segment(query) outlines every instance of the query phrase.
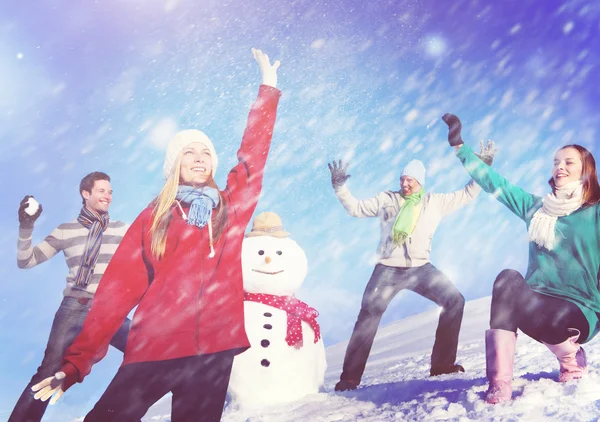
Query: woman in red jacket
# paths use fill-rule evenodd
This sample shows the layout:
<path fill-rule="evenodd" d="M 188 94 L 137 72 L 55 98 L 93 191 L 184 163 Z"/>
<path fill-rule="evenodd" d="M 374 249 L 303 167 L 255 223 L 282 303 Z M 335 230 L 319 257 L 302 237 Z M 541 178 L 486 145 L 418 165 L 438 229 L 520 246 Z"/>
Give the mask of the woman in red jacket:
<path fill-rule="evenodd" d="M 152 404 L 172 391 L 172 421 L 217 421 L 221 417 L 234 355 L 250 347 L 244 328 L 243 293 L 240 256 L 244 233 L 256 206 L 262 186 L 263 172 L 270 145 L 280 91 L 276 89 L 278 60 L 272 66 L 267 55 L 253 49 L 253 54 L 261 69 L 263 83 L 260 87 L 257 101 L 252 106 L 238 155 L 239 162 L 228 174 L 226 189 L 219 190 L 214 180 L 218 159 L 211 140 L 199 130 L 180 131 L 168 144 L 164 168 L 166 182 L 158 197 L 139 215 L 126 234 L 107 268 L 82 331 L 65 354 L 61 371 L 33 387 L 37 398 L 54 402 L 75 382 L 82 382 L 94 364 L 104 357 L 111 337 L 131 310 L 137 305 L 122 365 L 100 400 L 86 417 L 84 421 L 139 421 Z"/>

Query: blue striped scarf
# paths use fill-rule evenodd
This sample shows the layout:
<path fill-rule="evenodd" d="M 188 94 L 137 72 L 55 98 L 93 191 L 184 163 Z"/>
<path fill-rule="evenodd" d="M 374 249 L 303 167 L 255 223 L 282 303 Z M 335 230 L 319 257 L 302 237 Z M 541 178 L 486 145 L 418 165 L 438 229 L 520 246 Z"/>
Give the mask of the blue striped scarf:
<path fill-rule="evenodd" d="M 102 244 L 102 240 L 103 232 L 107 229 L 109 222 L 109 213 L 101 214 L 91 210 L 84 206 L 81 210 L 77 220 L 80 223 L 89 230 L 84 250 L 79 268 L 75 280 L 75 286 L 85 288 L 88 284 L 93 272 L 99 253 L 100 248 Z"/>

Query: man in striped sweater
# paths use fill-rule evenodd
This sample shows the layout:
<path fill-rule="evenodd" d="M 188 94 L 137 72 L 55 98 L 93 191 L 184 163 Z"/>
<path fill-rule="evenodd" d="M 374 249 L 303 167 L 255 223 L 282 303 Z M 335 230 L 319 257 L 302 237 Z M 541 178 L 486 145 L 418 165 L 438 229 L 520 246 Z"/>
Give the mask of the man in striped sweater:
<path fill-rule="evenodd" d="M 83 206 L 77 219 L 60 225 L 37 246 L 32 247 L 32 235 L 34 223 L 42 212 L 41 204 L 35 213 L 30 207 L 30 196 L 26 196 L 21 202 L 18 213 L 20 223 L 18 244 L 17 261 L 19 268 L 31 268 L 46 261 L 62 251 L 69 269 L 63 300 L 55 316 L 42 363 L 21 395 L 10 417 L 8 422 L 25 422 L 41 421 L 49 401 L 35 400 L 32 386 L 60 370 L 64 352 L 71 344 L 80 331 L 90 308 L 92 299 L 104 272 L 128 227 L 125 223 L 118 221 L 110 221 L 108 211 L 112 198 L 112 190 L 109 176 L 101 172 L 93 172 L 82 178 L 80 185 Z M 111 345 L 124 352 L 131 322 L 127 318 L 111 341 Z"/>

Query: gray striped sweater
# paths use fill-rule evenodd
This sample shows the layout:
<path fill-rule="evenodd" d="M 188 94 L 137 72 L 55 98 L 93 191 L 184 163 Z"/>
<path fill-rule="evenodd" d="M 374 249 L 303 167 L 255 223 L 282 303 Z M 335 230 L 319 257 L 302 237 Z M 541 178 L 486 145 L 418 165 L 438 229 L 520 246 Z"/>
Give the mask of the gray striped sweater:
<path fill-rule="evenodd" d="M 64 296 L 68 296 L 80 298 L 92 298 L 97 288 L 101 278 L 108 264 L 129 226 L 121 221 L 110 221 L 107 229 L 103 233 L 102 243 L 93 273 L 88 285 L 84 288 L 76 287 L 74 281 L 82 258 L 89 230 L 77 221 L 77 219 L 60 225 L 37 246 L 32 247 L 32 235 L 33 229 L 19 229 L 19 237 L 17 247 L 17 263 L 19 268 L 30 268 L 46 261 L 62 250 L 64 254 L 69 271 L 66 279 L 67 285 L 63 292 Z"/>

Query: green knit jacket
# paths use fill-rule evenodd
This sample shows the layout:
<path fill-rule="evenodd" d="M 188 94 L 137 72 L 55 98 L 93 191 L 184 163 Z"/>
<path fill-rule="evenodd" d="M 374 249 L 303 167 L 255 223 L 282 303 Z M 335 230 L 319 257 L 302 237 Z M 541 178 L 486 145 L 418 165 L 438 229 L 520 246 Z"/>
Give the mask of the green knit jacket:
<path fill-rule="evenodd" d="M 529 286 L 536 292 L 568 301 L 577 305 L 586 317 L 590 327 L 588 339 L 579 341 L 584 343 L 592 339 L 600 330 L 599 316 L 600 312 L 600 294 L 599 287 L 600 265 L 600 203 L 592 206 L 583 207 L 569 215 L 557 218 L 556 229 L 558 244 L 552 251 L 539 247 L 533 242 L 529 242 L 529 262 L 525 278 Z M 498 201 L 503 204 L 526 223 L 528 229 L 533 215 L 542 205 L 542 197 L 531 194 L 512 184 L 480 160 L 468 146 L 464 145 L 456 152 L 458 157 L 475 182 L 479 184 L 483 190 L 494 195 Z"/>

